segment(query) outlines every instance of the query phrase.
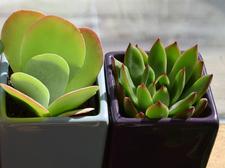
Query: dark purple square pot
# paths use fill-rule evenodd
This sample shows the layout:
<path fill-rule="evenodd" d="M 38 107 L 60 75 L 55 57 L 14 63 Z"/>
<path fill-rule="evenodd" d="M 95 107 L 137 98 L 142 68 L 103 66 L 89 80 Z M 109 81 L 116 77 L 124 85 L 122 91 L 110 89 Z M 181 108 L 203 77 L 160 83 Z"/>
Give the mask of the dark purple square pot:
<path fill-rule="evenodd" d="M 206 167 L 208 159 L 216 137 L 219 125 L 218 116 L 211 90 L 209 89 L 206 95 L 209 101 L 208 106 L 202 117 L 198 118 L 190 118 L 185 120 L 168 118 L 159 120 L 151 120 L 144 119 L 126 118 L 121 115 L 122 111 L 122 107 L 119 107 L 115 89 L 115 84 L 114 77 L 112 72 L 111 57 L 115 57 L 117 59 L 122 61 L 124 56 L 124 52 L 111 52 L 106 54 L 105 59 L 105 70 L 110 110 L 110 127 L 108 139 L 108 147 L 105 162 L 107 168 L 186 168 L 202 168 Z"/>

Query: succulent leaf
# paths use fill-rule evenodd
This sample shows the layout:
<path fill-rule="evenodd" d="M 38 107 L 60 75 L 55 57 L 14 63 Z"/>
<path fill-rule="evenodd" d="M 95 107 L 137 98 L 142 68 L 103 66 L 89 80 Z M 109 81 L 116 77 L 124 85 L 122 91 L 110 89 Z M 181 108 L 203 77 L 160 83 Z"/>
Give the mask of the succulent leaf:
<path fill-rule="evenodd" d="M 152 119 L 157 119 L 164 118 L 168 117 L 169 112 L 168 107 L 164 104 L 161 102 L 159 101 L 157 102 L 149 107 L 148 106 L 148 110 L 147 108 L 145 115 L 146 113 L 147 118 Z"/>
<path fill-rule="evenodd" d="M 196 99 L 197 101 L 201 99 L 201 98 L 206 92 L 212 80 L 213 76 L 212 74 L 210 75 L 203 76 L 196 81 L 189 89 L 187 89 L 182 96 L 183 97 L 187 96 L 188 95 L 192 92 L 197 92 L 197 99 Z"/>
<path fill-rule="evenodd" d="M 155 84 L 157 85 L 159 85 L 164 86 L 162 85 L 169 86 L 170 85 L 170 81 L 167 75 L 166 74 L 162 74 L 156 79 Z"/>
<path fill-rule="evenodd" d="M 155 73 L 156 78 L 162 74 L 166 73 L 167 61 L 166 57 L 166 53 L 163 45 L 160 40 L 161 39 L 157 39 L 157 41 L 155 42 L 150 50 L 150 52 L 148 58 L 148 63 L 153 69 Z"/>
<path fill-rule="evenodd" d="M 2 83 L 0 83 L 0 87 L 2 87 L 4 91 L 8 93 L 9 95 L 13 97 L 17 100 L 25 104 L 30 107 L 33 111 L 30 112 L 36 113 L 34 114 L 40 117 L 48 116 L 49 115 L 49 111 L 43 106 L 39 103 L 30 97 L 23 93 L 15 89 L 14 88 Z"/>
<path fill-rule="evenodd" d="M 137 113 L 139 114 L 136 114 L 135 118 L 137 118 L 141 119 L 145 118 L 145 113 L 141 112 Z"/>
<path fill-rule="evenodd" d="M 129 97 L 124 97 L 123 105 L 125 114 L 127 117 L 134 118 L 137 116 L 138 112 L 135 106 Z"/>
<path fill-rule="evenodd" d="M 116 83 L 115 86 L 118 100 L 120 106 L 122 106 L 125 95 L 124 90 L 120 83 Z"/>
<path fill-rule="evenodd" d="M 137 98 L 135 94 L 136 93 L 136 89 L 131 78 L 128 70 L 126 66 L 123 64 L 121 69 L 120 70 L 120 76 L 119 81 L 120 83 L 123 87 L 125 91 L 126 95 L 129 95 L 127 96 L 131 97 L 132 100 L 135 104 L 136 106 L 138 103 Z"/>
<path fill-rule="evenodd" d="M 2 54 L 4 50 L 4 46 L 2 41 L 0 39 L 0 54 Z"/>
<path fill-rule="evenodd" d="M 176 75 L 175 80 L 174 80 L 172 88 L 170 92 L 171 98 L 171 104 L 173 104 L 178 100 L 182 93 L 185 86 L 185 68 L 182 68 Z"/>
<path fill-rule="evenodd" d="M 167 74 L 169 74 L 172 69 L 172 68 L 176 61 L 179 56 L 180 58 L 181 53 L 179 48 L 176 41 L 175 43 L 174 41 L 174 43 L 170 45 L 165 48 L 167 59 Z"/>
<path fill-rule="evenodd" d="M 21 92 L 30 97 L 39 103 L 43 106 L 47 108 L 49 103 L 50 95 L 48 89 L 41 81 L 34 77 L 25 73 L 20 72 L 16 72 L 11 75 L 10 80 L 14 88 Z"/>
<path fill-rule="evenodd" d="M 136 46 L 136 47 L 142 55 L 145 66 L 146 65 L 148 64 L 148 55 L 142 48 L 137 45 Z"/>
<path fill-rule="evenodd" d="M 146 110 L 152 103 L 153 105 L 153 101 L 151 95 L 148 90 L 145 84 L 143 83 L 139 85 L 137 89 L 137 93 L 136 93 L 138 101 L 138 107 L 142 110 Z"/>
<path fill-rule="evenodd" d="M 34 57 L 33 56 L 45 53 L 52 53 L 57 54 L 61 56 L 66 60 L 69 65 L 70 71 L 70 77 L 69 82 L 73 79 L 73 75 L 75 74 L 78 67 L 82 67 L 84 63 L 86 50 L 85 43 L 84 39 L 79 29 L 77 28 L 71 23 L 59 17 L 53 16 L 45 16 L 39 20 L 28 29 L 24 35 L 22 44 L 21 45 L 20 56 L 22 60 L 21 66 L 24 66 L 30 58 Z"/>
<path fill-rule="evenodd" d="M 171 116 L 177 115 L 177 114 L 181 113 L 191 107 L 195 102 L 197 97 L 197 93 L 195 92 L 193 92 L 186 97 L 177 102 L 173 105 L 170 107 L 169 114 Z"/>
<path fill-rule="evenodd" d="M 112 65 L 112 70 L 115 80 L 116 83 L 120 82 L 118 81 L 119 79 L 120 70 L 122 67 L 122 63 L 113 57 L 111 57 Z"/>
<path fill-rule="evenodd" d="M 196 107 L 192 106 L 191 107 L 185 110 L 175 114 L 174 118 L 186 119 L 192 117 L 193 113 L 194 115 L 195 108 Z"/>
<path fill-rule="evenodd" d="M 20 10 L 13 13 L 9 17 L 4 24 L 3 27 L 1 35 L 1 39 L 5 47 L 5 48 L 4 52 L 8 60 L 13 71 L 16 72 L 20 71 L 22 66 L 21 65 L 21 59 L 20 54 L 21 44 L 25 33 L 28 28 L 44 16 L 43 14 L 38 12 L 26 10 Z"/>
<path fill-rule="evenodd" d="M 83 88 L 67 93 L 53 101 L 48 108 L 49 112 L 50 112 L 51 116 L 57 116 L 67 111 L 69 111 L 79 107 L 81 105 L 94 95 L 95 95 L 98 90 L 98 86 L 91 86 Z"/>
<path fill-rule="evenodd" d="M 141 83 L 142 74 L 143 74 L 145 67 L 144 62 L 142 56 L 142 55 L 136 47 L 130 44 L 129 45 L 126 51 L 124 59 L 124 62 L 128 69 L 130 73 L 130 75 L 133 81 L 136 86 Z"/>
<path fill-rule="evenodd" d="M 31 58 L 27 63 L 24 68 L 24 72 L 38 79 L 48 88 L 50 95 L 50 103 L 60 96 L 63 95 L 69 79 L 69 73 L 70 71 L 69 66 L 65 60 L 60 56 L 55 54 L 46 53 L 44 54 L 38 55 Z M 53 74 L 58 74 L 56 75 L 51 75 Z"/>
<path fill-rule="evenodd" d="M 86 54 L 83 66 L 80 68 L 76 68 L 78 69 L 74 72 L 73 77 L 68 84 L 66 91 L 67 92 L 84 87 L 91 85 L 96 81 L 98 75 L 103 63 L 103 53 L 102 46 L 100 40 L 95 32 L 88 28 L 80 28 L 80 30 L 84 38 L 85 42 L 86 50 Z"/>
<path fill-rule="evenodd" d="M 141 82 L 145 84 L 147 86 L 151 84 L 155 79 L 155 74 L 153 69 L 148 65 L 146 65 L 144 72 L 142 76 L 142 78 Z"/>
<path fill-rule="evenodd" d="M 194 68 L 193 73 L 191 77 L 186 85 L 186 87 L 189 87 L 193 85 L 202 75 L 204 62 L 202 61 L 200 61 L 198 60 Z"/>
<path fill-rule="evenodd" d="M 153 99 L 154 103 L 158 102 L 159 101 L 160 101 L 167 106 L 169 106 L 170 102 L 170 98 L 168 90 L 165 86 L 163 86 L 154 94 Z"/>
<path fill-rule="evenodd" d="M 83 114 L 88 113 L 94 110 L 94 108 L 85 108 L 83 109 L 78 109 L 66 112 L 59 115 L 57 116 L 60 117 L 69 117 Z"/>
<path fill-rule="evenodd" d="M 208 104 L 208 99 L 206 98 L 201 98 L 197 103 L 195 106 L 195 111 L 193 116 L 195 117 L 199 117 L 204 111 L 206 108 Z"/>
<path fill-rule="evenodd" d="M 187 50 L 179 57 L 177 59 L 169 75 L 169 78 L 171 82 L 171 86 L 173 82 L 177 73 L 181 70 L 179 69 L 185 68 L 186 74 L 185 83 L 187 83 L 191 76 L 193 72 L 193 70 L 197 61 L 198 49 L 197 45 L 195 45 L 195 46 Z"/>
<path fill-rule="evenodd" d="M 154 82 L 152 83 L 148 86 L 149 93 L 150 91 L 151 96 L 155 96 L 154 95 L 156 92 L 156 86 Z"/>

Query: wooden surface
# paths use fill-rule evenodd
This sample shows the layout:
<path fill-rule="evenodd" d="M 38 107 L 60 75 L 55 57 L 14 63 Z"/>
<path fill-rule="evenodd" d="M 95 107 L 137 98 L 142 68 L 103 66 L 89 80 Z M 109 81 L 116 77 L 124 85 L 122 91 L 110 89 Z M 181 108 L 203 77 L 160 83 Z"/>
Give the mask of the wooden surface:
<path fill-rule="evenodd" d="M 221 124 L 219 128 L 219 131 L 217 136 L 216 141 L 213 148 L 210 158 L 208 162 L 207 168 L 225 168 L 225 125 L 223 124 Z"/>

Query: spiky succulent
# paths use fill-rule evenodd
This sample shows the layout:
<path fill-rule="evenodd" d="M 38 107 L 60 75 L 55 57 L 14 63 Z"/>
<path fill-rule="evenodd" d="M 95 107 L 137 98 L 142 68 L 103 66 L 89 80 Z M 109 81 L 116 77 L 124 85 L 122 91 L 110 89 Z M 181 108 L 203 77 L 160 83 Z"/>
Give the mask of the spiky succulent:
<path fill-rule="evenodd" d="M 136 45 L 129 44 L 124 57 L 124 64 L 113 57 L 112 58 L 112 62 L 113 72 L 115 79 L 117 94 L 120 105 L 123 107 L 125 117 L 144 118 L 145 116 L 150 119 L 157 119 L 169 117 L 178 118 L 188 118 L 194 116 L 199 117 L 206 108 L 208 101 L 206 98 L 202 98 L 206 92 L 212 79 L 212 75 L 203 75 L 203 61 L 198 59 L 198 49 L 197 45 L 182 52 L 180 50 L 176 42 L 165 48 L 158 38 L 148 53 Z"/>
<path fill-rule="evenodd" d="M 4 44 L 4 53 L 14 73 L 10 76 L 10 82 L 13 87 L 0 83 L 0 87 L 19 102 L 21 102 L 34 110 L 34 114 L 41 117 L 46 116 L 68 116 L 91 111 L 94 108 L 78 109 L 80 106 L 97 92 L 99 86 L 90 86 L 95 82 L 103 62 L 103 54 L 100 40 L 95 32 L 88 28 L 78 28 L 67 20 L 56 16 L 47 16 L 41 13 L 35 11 L 21 10 L 15 12 L 8 18 L 3 26 L 1 37 L 2 43 L 0 43 L 0 54 L 3 49 Z"/>

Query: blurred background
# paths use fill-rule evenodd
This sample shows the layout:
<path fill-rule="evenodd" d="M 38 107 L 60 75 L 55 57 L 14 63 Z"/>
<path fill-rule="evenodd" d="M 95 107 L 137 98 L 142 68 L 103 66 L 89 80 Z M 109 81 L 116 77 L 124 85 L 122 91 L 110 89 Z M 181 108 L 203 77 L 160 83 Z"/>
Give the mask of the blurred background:
<path fill-rule="evenodd" d="M 225 6 L 225 0 L 139 0 L 0 0 L 0 29 L 4 22 L 11 12 L 20 9 L 27 9 L 38 10 L 48 14 L 61 16 L 71 21 L 79 27 L 91 27 L 98 33 L 102 41 L 105 53 L 114 50 L 125 50 L 129 42 L 137 43 L 147 50 L 159 36 L 166 46 L 176 40 L 182 49 L 186 49 L 196 44 L 199 44 L 199 50 L 203 55 L 208 72 L 214 74 L 214 78 L 211 86 L 221 120 L 225 117 L 225 97 L 224 93 L 225 87 Z"/>

